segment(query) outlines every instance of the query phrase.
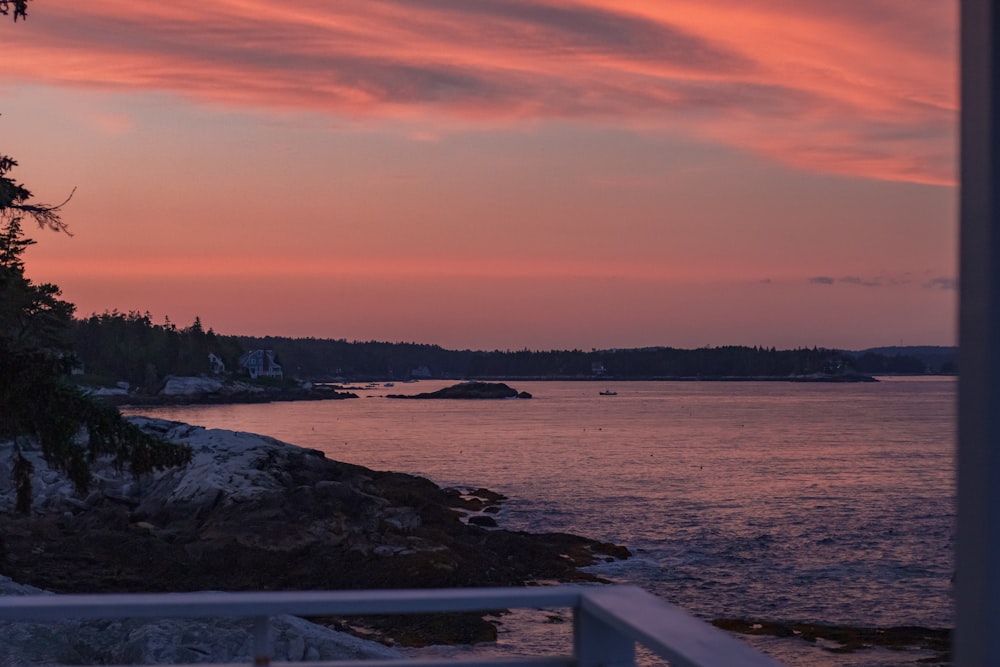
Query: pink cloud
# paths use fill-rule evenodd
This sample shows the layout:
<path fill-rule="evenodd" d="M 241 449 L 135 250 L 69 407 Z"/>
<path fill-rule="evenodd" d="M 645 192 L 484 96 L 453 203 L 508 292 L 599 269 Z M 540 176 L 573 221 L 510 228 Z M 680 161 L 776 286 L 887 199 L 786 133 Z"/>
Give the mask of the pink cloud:
<path fill-rule="evenodd" d="M 482 125 L 551 118 L 622 124 L 638 130 L 690 134 L 758 153 L 800 169 L 888 180 L 948 185 L 954 183 L 955 69 L 955 6 L 938 0 L 888 0 L 859 3 L 800 2 L 777 0 L 531 2 L 524 0 L 346 0 L 335 3 L 305 0 L 285 8 L 263 0 L 234 0 L 222 3 L 135 3 L 118 0 L 46 0 L 23 26 L 2 26 L 8 59 L 3 78 L 111 90 L 166 91 L 211 104 L 313 111 L 362 119 L 413 117 L 427 127 L 424 136 L 435 136 L 456 122 Z"/>

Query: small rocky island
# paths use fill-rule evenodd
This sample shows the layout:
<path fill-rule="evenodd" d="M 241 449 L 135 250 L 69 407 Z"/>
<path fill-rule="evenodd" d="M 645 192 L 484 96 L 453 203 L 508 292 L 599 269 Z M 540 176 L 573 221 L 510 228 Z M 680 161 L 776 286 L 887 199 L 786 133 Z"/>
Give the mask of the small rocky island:
<path fill-rule="evenodd" d="M 538 581 L 600 581 L 579 567 L 630 556 L 626 548 L 567 534 L 533 534 L 486 527 L 502 517 L 503 496 L 484 489 L 443 489 L 426 479 L 402 473 L 376 471 L 326 458 L 322 452 L 290 445 L 264 436 L 211 429 L 137 416 L 133 421 L 146 431 L 193 448 L 191 464 L 135 479 L 113 468 L 110 462 L 97 461 L 90 492 L 80 497 L 65 477 L 47 468 L 37 451 L 25 452 L 35 467 L 32 516 L 14 514 L 15 494 L 8 465 L 12 443 L 0 443 L 0 512 L 3 516 L 0 573 L 15 582 L 61 593 L 223 590 L 293 590 L 526 585 Z M 324 620 L 325 625 L 367 629 L 371 636 L 395 644 L 470 643 L 495 639 L 496 627 L 476 614 Z"/>
<path fill-rule="evenodd" d="M 504 383 L 472 382 L 464 382 L 432 392 L 427 392 L 413 395 L 391 394 L 385 398 L 402 399 L 507 399 L 516 398 L 525 399 L 532 398 L 531 394 L 523 391 L 519 392 Z"/>

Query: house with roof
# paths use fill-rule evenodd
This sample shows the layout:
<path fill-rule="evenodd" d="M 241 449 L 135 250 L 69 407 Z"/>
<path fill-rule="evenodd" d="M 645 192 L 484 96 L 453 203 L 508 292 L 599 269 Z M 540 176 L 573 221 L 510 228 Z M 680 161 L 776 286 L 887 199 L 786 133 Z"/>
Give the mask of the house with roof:
<path fill-rule="evenodd" d="M 252 379 L 256 379 L 262 377 L 283 378 L 283 373 L 280 364 L 275 362 L 273 350 L 256 349 L 249 352 L 243 355 L 240 360 L 240 365 L 245 368 Z"/>
<path fill-rule="evenodd" d="M 211 352 L 208 355 L 209 366 L 211 373 L 217 375 L 221 374 L 225 372 L 225 364 L 221 357 Z"/>

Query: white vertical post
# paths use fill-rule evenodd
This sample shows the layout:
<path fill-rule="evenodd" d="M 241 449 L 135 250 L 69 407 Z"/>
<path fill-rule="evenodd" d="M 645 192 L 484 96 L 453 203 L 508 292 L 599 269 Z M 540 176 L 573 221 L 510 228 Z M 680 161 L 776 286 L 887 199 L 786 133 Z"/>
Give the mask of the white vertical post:
<path fill-rule="evenodd" d="M 272 650 L 270 631 L 270 618 L 266 616 L 254 617 L 254 649 L 253 666 L 258 667 L 267 666 L 271 664 Z"/>
<path fill-rule="evenodd" d="M 574 609 L 573 623 L 574 633 L 574 650 L 577 667 L 634 667 L 635 658 L 635 642 L 583 608 L 578 604 Z"/>
<path fill-rule="evenodd" d="M 992 0 L 961 0 L 961 88 L 960 299 L 960 363 L 958 429 L 958 508 L 956 588 L 956 664 L 961 666 L 1000 665 L 1000 206 L 1000 124 L 998 28 L 999 6 Z"/>

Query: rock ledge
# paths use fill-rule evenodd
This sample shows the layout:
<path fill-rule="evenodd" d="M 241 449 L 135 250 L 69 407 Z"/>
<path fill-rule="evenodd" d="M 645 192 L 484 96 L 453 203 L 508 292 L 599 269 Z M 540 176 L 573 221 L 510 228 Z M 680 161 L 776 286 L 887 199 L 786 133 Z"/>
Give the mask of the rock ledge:
<path fill-rule="evenodd" d="M 59 592 L 101 592 L 235 590 L 324 590 L 378 588 L 500 586 L 525 585 L 535 581 L 600 581 L 578 568 L 604 559 L 629 557 L 626 548 L 565 534 L 533 534 L 476 526 L 468 517 L 488 513 L 502 526 L 502 497 L 483 489 L 468 492 L 441 488 L 426 479 L 401 473 L 381 472 L 325 458 L 322 453 L 253 434 L 207 429 L 180 423 L 139 417 L 132 420 L 143 429 L 192 448 L 193 458 L 188 466 L 133 479 L 101 460 L 95 467 L 95 485 L 85 497 L 76 496 L 69 481 L 47 468 L 36 451 L 28 454 L 35 459 L 34 512 L 30 518 L 16 515 L 5 446 L 0 444 L 0 512 L 5 512 L 0 572 L 16 581 Z M 495 636 L 494 628 L 475 614 L 439 626 L 417 617 L 382 624 L 386 638 L 411 643 L 480 641 Z"/>

